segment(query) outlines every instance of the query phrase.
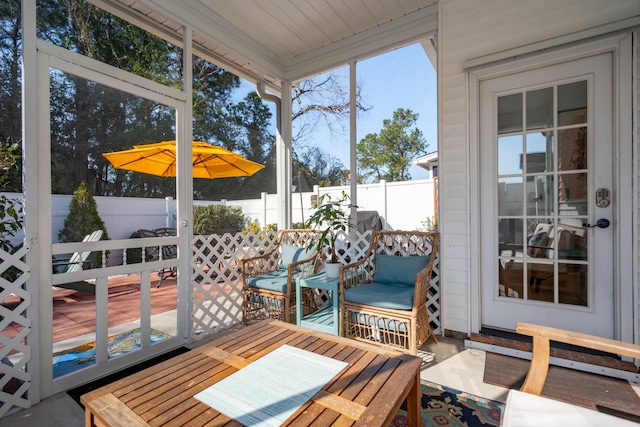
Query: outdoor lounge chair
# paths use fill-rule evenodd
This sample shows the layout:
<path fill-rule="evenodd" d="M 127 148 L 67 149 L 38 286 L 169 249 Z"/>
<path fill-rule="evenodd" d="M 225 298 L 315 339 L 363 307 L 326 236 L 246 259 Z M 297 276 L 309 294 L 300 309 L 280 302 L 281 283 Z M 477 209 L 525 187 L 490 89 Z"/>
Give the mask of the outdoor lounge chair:
<path fill-rule="evenodd" d="M 246 325 L 248 318 L 262 315 L 287 322 L 296 323 L 296 302 L 295 281 L 316 273 L 319 259 L 319 254 L 315 248 L 307 249 L 310 243 L 316 241 L 320 235 L 319 231 L 311 230 L 281 230 L 276 245 L 269 251 L 259 256 L 242 260 L 243 300 L 243 324 Z M 303 303 L 303 314 L 309 314 L 316 309 L 312 288 L 306 288 Z"/>
<path fill-rule="evenodd" d="M 430 327 L 427 301 L 439 240 L 439 233 L 409 231 L 385 231 L 372 233 L 370 244 L 364 256 L 360 261 L 340 267 L 340 282 L 341 334 L 350 338 L 413 354 L 432 336 L 437 340 Z"/>
<path fill-rule="evenodd" d="M 617 356 L 624 356 L 635 359 L 640 359 L 640 346 L 602 337 L 540 325 L 518 322 L 515 329 L 519 333 L 533 338 L 533 353 L 526 378 L 520 390 L 511 389 L 507 397 L 502 425 L 509 427 L 528 427 L 545 425 L 580 426 L 638 426 L 636 411 L 626 411 L 634 407 L 632 402 L 616 407 L 609 402 L 593 401 L 591 406 L 585 402 L 579 404 L 574 401 L 559 398 L 557 385 L 553 396 L 549 391 L 554 389 L 553 384 L 543 393 L 549 369 L 551 342 L 580 347 Z M 615 386 L 604 390 L 613 399 L 619 394 Z M 564 391 L 569 395 L 573 396 L 574 383 Z M 595 376 L 608 375 L 604 371 L 591 374 Z M 573 369 L 581 369 L 577 365 Z"/>
<path fill-rule="evenodd" d="M 53 270 L 59 274 L 71 273 L 83 270 L 86 264 L 95 263 L 95 259 L 91 258 L 92 252 L 90 251 L 85 251 L 83 252 L 76 252 L 68 259 L 57 259 L 53 261 Z M 79 282 L 66 283 L 55 285 L 57 287 L 79 291 L 80 292 L 95 293 L 95 285 L 85 281 L 81 281 Z M 84 243 L 91 242 L 97 242 L 102 238 L 103 230 L 97 230 L 85 236 L 82 242 Z"/>

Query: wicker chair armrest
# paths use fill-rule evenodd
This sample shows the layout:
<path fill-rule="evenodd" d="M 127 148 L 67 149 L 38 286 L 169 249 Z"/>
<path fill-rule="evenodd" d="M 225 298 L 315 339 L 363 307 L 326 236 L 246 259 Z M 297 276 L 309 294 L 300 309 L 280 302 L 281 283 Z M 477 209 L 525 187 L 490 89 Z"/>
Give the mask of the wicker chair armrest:
<path fill-rule="evenodd" d="M 418 302 L 422 304 L 426 303 L 430 286 L 432 273 L 432 267 L 430 263 L 429 265 L 419 272 L 416 277 L 414 298 L 414 302 Z"/>
<path fill-rule="evenodd" d="M 296 280 L 313 275 L 316 271 L 317 263 L 319 256 L 318 252 L 310 257 L 306 259 L 289 264 L 288 269 L 288 274 L 289 278 Z"/>
<path fill-rule="evenodd" d="M 340 267 L 339 273 L 340 281 L 340 290 L 343 295 L 344 290 L 349 289 L 353 287 L 371 282 L 373 278 L 372 276 L 371 269 L 367 269 L 367 258 L 365 257 L 359 261 Z"/>

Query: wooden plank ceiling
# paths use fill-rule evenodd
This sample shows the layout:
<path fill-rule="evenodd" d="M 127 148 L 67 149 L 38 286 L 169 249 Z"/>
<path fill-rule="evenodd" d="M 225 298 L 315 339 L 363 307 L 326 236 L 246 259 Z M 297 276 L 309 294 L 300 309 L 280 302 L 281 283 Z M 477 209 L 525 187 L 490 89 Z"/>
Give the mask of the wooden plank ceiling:
<path fill-rule="evenodd" d="M 170 0 L 89 0 L 97 5 L 174 43 L 181 43 L 183 26 L 187 25 L 193 29 L 194 50 L 197 54 L 253 82 L 263 82 L 272 88 L 278 88 L 281 81 L 296 81 L 344 65 L 350 61 L 364 59 L 398 47 L 425 40 L 437 32 L 437 0 Z"/>

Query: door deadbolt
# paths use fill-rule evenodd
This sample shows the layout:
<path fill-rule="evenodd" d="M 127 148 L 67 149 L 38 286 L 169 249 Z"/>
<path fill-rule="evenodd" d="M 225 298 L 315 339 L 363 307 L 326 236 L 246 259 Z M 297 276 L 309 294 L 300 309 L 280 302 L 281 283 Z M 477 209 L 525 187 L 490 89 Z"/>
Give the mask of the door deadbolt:
<path fill-rule="evenodd" d="M 596 198 L 596 206 L 600 208 L 605 208 L 609 206 L 610 204 L 610 193 L 609 189 L 605 188 L 601 188 L 597 189 L 595 194 Z"/>

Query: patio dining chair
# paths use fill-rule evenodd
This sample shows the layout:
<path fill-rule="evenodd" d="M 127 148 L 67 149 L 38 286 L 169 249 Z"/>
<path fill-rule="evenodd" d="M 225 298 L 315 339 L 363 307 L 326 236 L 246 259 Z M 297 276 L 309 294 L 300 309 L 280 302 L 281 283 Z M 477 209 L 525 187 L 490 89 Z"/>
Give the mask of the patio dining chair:
<path fill-rule="evenodd" d="M 273 248 L 262 255 L 242 260 L 243 302 L 243 324 L 246 325 L 249 317 L 259 317 L 264 316 L 292 323 L 296 323 L 296 280 L 309 276 L 317 272 L 320 255 L 315 248 L 307 249 L 310 243 L 316 241 L 321 233 L 315 230 L 293 229 L 280 231 L 277 242 Z M 317 309 L 312 288 L 306 288 L 303 297 L 303 314 L 309 314 Z"/>
<path fill-rule="evenodd" d="M 160 247 L 161 259 L 165 260 L 168 259 L 173 259 L 177 258 L 177 245 L 164 245 Z M 169 277 L 177 277 L 177 267 L 167 267 L 161 269 L 158 274 L 160 279 L 156 287 L 158 288 L 162 285 L 163 280 Z M 154 231 L 158 237 L 176 236 L 178 231 L 174 228 L 169 228 L 168 227 L 155 229 Z"/>
<path fill-rule="evenodd" d="M 340 267 L 340 282 L 341 334 L 350 338 L 413 354 L 432 336 L 437 340 L 430 326 L 427 302 L 433 269 L 439 244 L 439 234 L 430 232 L 406 231 L 380 231 L 372 234 L 369 246 L 362 259 L 354 263 Z"/>

